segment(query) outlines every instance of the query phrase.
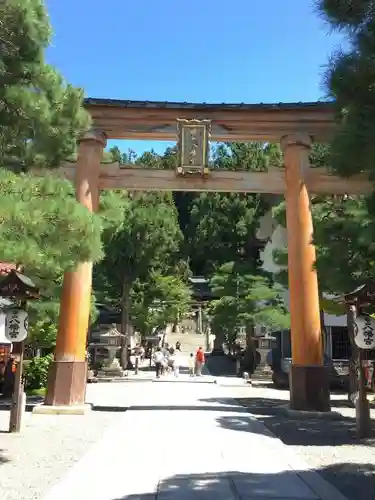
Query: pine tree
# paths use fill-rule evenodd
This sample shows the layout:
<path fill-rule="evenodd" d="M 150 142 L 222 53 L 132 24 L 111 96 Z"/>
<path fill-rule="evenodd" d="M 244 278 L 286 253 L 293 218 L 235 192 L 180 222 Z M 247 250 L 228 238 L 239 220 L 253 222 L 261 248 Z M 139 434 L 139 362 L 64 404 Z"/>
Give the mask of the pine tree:
<path fill-rule="evenodd" d="M 132 321 L 136 330 L 140 332 L 142 336 L 150 335 L 155 326 L 164 328 L 169 324 L 176 324 L 189 310 L 191 299 L 191 291 L 185 280 L 181 276 L 165 275 L 159 272 L 151 272 L 147 280 L 142 282 L 138 280 L 134 285 L 132 290 L 131 313 Z"/>
<path fill-rule="evenodd" d="M 75 153 L 77 137 L 89 126 L 89 117 L 82 107 L 83 91 L 67 85 L 57 71 L 44 62 L 44 51 L 50 42 L 51 30 L 44 4 L 41 0 L 10 0 L 0 5 L 0 134 L 0 211 L 1 215 L 0 238 L 0 255 L 2 259 L 20 263 L 36 275 L 43 269 L 45 273 L 60 274 L 80 261 L 90 259 L 98 260 L 101 256 L 101 245 L 100 241 L 101 223 L 100 219 L 92 215 L 75 200 L 72 186 L 68 182 L 49 176 L 38 178 L 24 173 L 30 165 L 54 166 L 68 156 Z"/>
<path fill-rule="evenodd" d="M 186 229 L 186 237 L 190 256 L 192 269 L 197 270 L 199 274 L 210 276 L 219 266 L 229 261 L 247 260 L 256 268 L 259 250 L 256 234 L 260 218 L 269 208 L 269 201 L 265 196 L 256 194 L 230 193 L 202 193 L 190 202 L 190 219 Z M 220 144 L 212 151 L 212 169 L 264 171 L 275 166 L 281 165 L 282 155 L 279 147 L 256 142 L 247 144 L 238 143 L 226 144 Z"/>
<path fill-rule="evenodd" d="M 227 262 L 218 269 L 211 279 L 210 283 L 213 293 L 220 298 L 213 301 L 210 307 L 210 311 L 213 326 L 219 330 L 229 344 L 234 343 L 241 328 L 245 328 L 247 332 L 247 348 L 251 347 L 255 325 L 264 326 L 272 330 L 289 327 L 289 315 L 285 308 L 280 288 L 272 282 L 270 278 L 244 264 L 240 264 L 233 262 Z"/>
<path fill-rule="evenodd" d="M 345 37 L 346 47 L 338 50 L 332 55 L 325 79 L 328 96 L 333 99 L 337 118 L 337 127 L 332 143 L 332 147 L 330 155 L 330 166 L 341 175 L 349 176 L 364 171 L 369 173 L 371 179 L 375 179 L 375 124 L 374 120 L 375 108 L 375 0 L 317 0 L 317 7 L 320 14 L 327 22 L 331 29 L 338 31 Z"/>
<path fill-rule="evenodd" d="M 138 280 L 142 283 L 147 282 L 154 271 L 161 271 L 168 274 L 177 255 L 182 238 L 178 223 L 177 213 L 171 195 L 160 193 L 140 193 L 134 194 L 125 192 L 117 195 L 123 202 L 120 223 L 103 232 L 104 249 L 105 257 L 96 267 L 94 275 L 94 289 L 102 301 L 109 302 L 122 308 L 122 328 L 125 332 L 129 323 L 129 316 L 131 308 L 131 294 L 134 283 Z"/>
<path fill-rule="evenodd" d="M 78 262 L 89 260 L 97 261 L 102 257 L 101 230 L 109 225 L 114 216 L 109 198 L 105 203 L 103 216 L 91 214 L 75 200 L 73 187 L 69 182 L 49 176 L 47 169 L 58 165 L 62 160 L 75 155 L 77 138 L 90 126 L 90 118 L 83 106 L 83 91 L 68 84 L 56 69 L 45 63 L 44 53 L 49 44 L 52 31 L 43 0 L 8 0 L 0 2 L 0 243 L 0 260 L 22 264 L 26 273 L 41 287 L 44 298 L 30 305 L 30 329 L 48 329 L 47 340 L 33 334 L 34 341 L 52 343 L 58 312 L 58 300 L 61 288 L 63 272 L 76 266 Z M 47 168 L 45 177 L 32 177 L 28 172 L 32 165 Z"/>
<path fill-rule="evenodd" d="M 77 137 L 89 126 L 90 118 L 82 106 L 83 91 L 67 84 L 55 68 L 45 63 L 44 52 L 50 43 L 51 29 L 43 0 L 7 0 L 0 3 L 0 165 L 15 164 L 24 168 L 32 164 L 57 165 L 75 151 Z"/>

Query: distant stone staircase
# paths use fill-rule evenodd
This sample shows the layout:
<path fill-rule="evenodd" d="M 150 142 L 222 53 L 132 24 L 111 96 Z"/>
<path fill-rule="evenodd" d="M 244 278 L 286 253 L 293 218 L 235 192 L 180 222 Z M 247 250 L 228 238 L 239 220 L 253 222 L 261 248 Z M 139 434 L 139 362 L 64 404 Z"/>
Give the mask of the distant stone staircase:
<path fill-rule="evenodd" d="M 175 346 L 178 341 L 181 345 L 181 349 L 183 353 L 188 353 L 192 352 L 195 353 L 198 347 L 201 346 L 206 350 L 206 336 L 202 334 L 192 333 L 194 332 L 184 333 L 173 333 L 175 332 L 167 334 L 167 343 L 171 346 Z"/>

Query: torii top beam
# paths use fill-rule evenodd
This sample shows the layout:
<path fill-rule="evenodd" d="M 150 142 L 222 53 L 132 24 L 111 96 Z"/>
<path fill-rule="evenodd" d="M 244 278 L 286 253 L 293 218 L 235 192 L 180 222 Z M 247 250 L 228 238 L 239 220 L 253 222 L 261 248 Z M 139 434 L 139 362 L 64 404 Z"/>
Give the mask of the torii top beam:
<path fill-rule="evenodd" d="M 296 134 L 303 134 L 318 142 L 324 142 L 330 140 L 335 124 L 333 102 L 323 102 L 262 104 L 220 104 L 132 101 L 125 100 L 86 98 L 84 104 L 93 119 L 92 127 L 101 131 L 110 139 L 168 140 L 175 141 L 177 134 L 177 120 L 184 119 L 211 120 L 211 141 L 237 142 L 256 141 L 278 142 L 285 136 Z M 224 171 L 212 170 L 208 176 L 180 177 L 174 171 L 158 170 L 113 164 L 101 166 L 99 185 L 101 189 L 126 189 L 138 191 L 188 191 L 251 192 L 281 194 L 285 192 L 284 169 L 270 168 L 268 172 Z M 326 168 L 311 168 L 305 181 L 310 192 L 317 194 L 349 194 L 356 195 L 372 192 L 373 186 L 363 174 L 346 179 L 331 175 Z M 75 164 L 65 163 L 53 173 L 74 181 L 75 173 Z M 41 173 L 34 169 L 35 174 L 45 175 L 45 171 Z"/>
<path fill-rule="evenodd" d="M 173 142 L 176 138 L 176 119 L 204 119 L 212 121 L 211 140 L 231 142 L 261 141 L 278 142 L 284 136 L 296 133 L 308 134 L 314 141 L 321 142 L 329 140 L 334 126 L 334 113 L 333 104 L 329 102 L 289 103 L 267 104 L 233 104 L 223 103 L 219 104 L 135 101 L 95 98 L 87 98 L 84 103 L 93 120 L 93 127 L 102 130 L 111 139 L 167 140 Z"/>

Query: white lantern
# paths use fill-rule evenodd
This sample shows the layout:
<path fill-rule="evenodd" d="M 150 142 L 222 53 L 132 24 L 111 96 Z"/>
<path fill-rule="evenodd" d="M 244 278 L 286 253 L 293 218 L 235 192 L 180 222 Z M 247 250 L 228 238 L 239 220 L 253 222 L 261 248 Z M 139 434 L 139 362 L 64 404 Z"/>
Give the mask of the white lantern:
<path fill-rule="evenodd" d="M 367 315 L 361 315 L 356 318 L 354 325 L 354 339 L 357 346 L 361 349 L 375 349 L 375 320 L 371 316 Z"/>
<path fill-rule="evenodd" d="M 26 339 L 28 332 L 28 315 L 25 310 L 21 309 L 11 309 L 6 313 L 5 330 L 5 335 L 8 340 L 12 342 L 21 342 Z"/>

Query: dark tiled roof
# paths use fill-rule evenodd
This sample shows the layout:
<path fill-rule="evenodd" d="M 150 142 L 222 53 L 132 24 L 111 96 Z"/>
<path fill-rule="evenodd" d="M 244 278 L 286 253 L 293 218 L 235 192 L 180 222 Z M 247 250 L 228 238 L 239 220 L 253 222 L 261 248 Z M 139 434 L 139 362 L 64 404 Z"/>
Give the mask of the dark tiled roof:
<path fill-rule="evenodd" d="M 30 278 L 19 272 L 15 271 L 14 273 L 21 282 L 22 283 L 26 286 L 30 288 L 37 288 L 36 286 Z"/>
<path fill-rule="evenodd" d="M 39 290 L 34 284 L 31 279 L 17 271 L 13 269 L 5 275 L 2 279 L 0 283 L 0 296 L 4 297 L 13 298 L 21 297 L 24 298 L 39 298 Z"/>
<path fill-rule="evenodd" d="M 262 110 L 284 110 L 300 108 L 314 108 L 312 107 L 331 109 L 333 105 L 333 102 L 323 101 L 312 102 L 278 103 L 258 103 L 254 104 L 240 103 L 198 103 L 158 101 L 138 101 L 114 99 L 96 98 L 86 98 L 84 102 L 86 105 L 101 106 L 109 106 L 127 108 L 135 108 L 182 109 L 223 109 Z"/>
<path fill-rule="evenodd" d="M 193 277 L 194 278 L 190 278 L 192 294 L 193 299 L 200 301 L 211 300 L 219 298 L 213 294 L 211 290 L 210 285 L 208 280 L 203 278 L 198 279 Z"/>

